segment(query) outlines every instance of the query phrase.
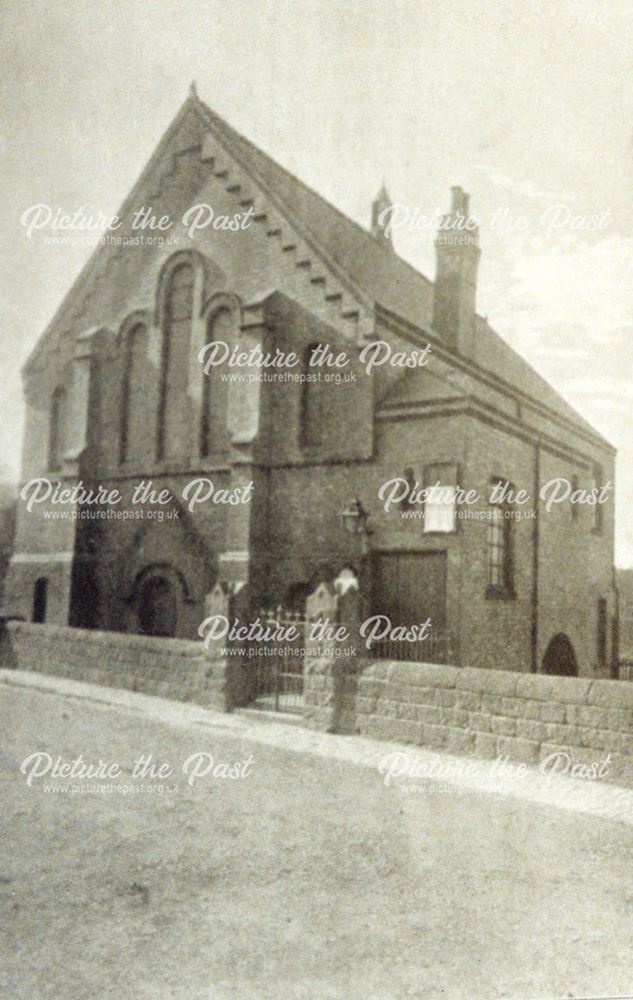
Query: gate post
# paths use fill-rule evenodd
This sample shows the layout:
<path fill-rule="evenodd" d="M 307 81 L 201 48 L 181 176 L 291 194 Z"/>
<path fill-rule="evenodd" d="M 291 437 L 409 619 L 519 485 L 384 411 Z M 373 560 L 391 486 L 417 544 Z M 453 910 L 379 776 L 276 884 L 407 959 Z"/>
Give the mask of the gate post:
<path fill-rule="evenodd" d="M 208 626 L 206 633 L 200 628 L 199 633 L 204 640 L 205 656 L 207 663 L 206 674 L 210 699 L 209 707 L 229 712 L 247 700 L 247 672 L 241 655 L 232 656 L 226 650 L 232 646 L 225 634 L 236 619 L 246 623 L 249 616 L 249 601 L 248 586 L 243 583 L 230 583 L 219 580 L 205 598 L 205 622 L 218 619 L 217 638 L 211 636 L 212 625 Z M 223 618 L 228 624 L 223 635 L 222 631 Z"/>
<path fill-rule="evenodd" d="M 355 653 L 347 654 L 345 650 L 356 647 L 360 619 L 360 597 L 356 577 L 352 578 L 349 571 L 343 571 L 333 584 L 322 582 L 306 601 L 306 660 L 304 670 L 304 722 L 311 727 L 334 733 L 352 733 L 356 731 L 356 672 Z M 310 630 L 318 621 L 329 624 L 323 638 L 310 639 Z M 338 630 L 343 636 L 336 636 Z"/>

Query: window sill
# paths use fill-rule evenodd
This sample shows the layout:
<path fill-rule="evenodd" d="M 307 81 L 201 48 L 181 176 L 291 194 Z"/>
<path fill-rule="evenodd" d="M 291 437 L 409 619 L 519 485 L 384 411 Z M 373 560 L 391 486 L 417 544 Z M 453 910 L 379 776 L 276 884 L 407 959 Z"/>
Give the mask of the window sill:
<path fill-rule="evenodd" d="M 132 478 L 147 479 L 153 477 L 178 476 L 185 474 L 194 475 L 211 471 L 225 471 L 229 467 L 226 453 L 218 452 L 208 456 L 189 459 L 155 460 L 133 460 L 116 464 L 104 465 L 102 474 L 114 478 Z"/>

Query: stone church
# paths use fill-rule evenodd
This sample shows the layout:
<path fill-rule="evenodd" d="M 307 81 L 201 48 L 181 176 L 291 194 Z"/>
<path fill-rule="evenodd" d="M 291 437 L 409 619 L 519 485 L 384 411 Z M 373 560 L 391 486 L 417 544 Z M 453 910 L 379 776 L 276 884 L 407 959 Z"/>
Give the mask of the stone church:
<path fill-rule="evenodd" d="M 191 91 L 118 214 L 123 224 L 99 244 L 29 357 L 23 372 L 26 407 L 22 485 L 43 478 L 60 489 L 117 490 L 123 499 L 114 507 L 92 505 L 82 497 L 69 504 L 19 502 L 15 542 L 6 585 L 5 609 L 28 620 L 194 639 L 205 614 L 205 597 L 217 582 L 248 589 L 251 608 L 281 604 L 298 610 L 316 584 L 350 567 L 361 578 L 368 609 L 403 625 L 430 617 L 437 632 L 451 637 L 452 663 L 499 669 L 609 675 L 617 638 L 613 569 L 614 520 L 613 491 L 602 505 L 559 503 L 547 511 L 539 497 L 542 484 L 561 476 L 581 491 L 614 481 L 614 449 L 475 312 L 479 237 L 451 239 L 448 225 L 436 242 L 437 268 L 433 283 L 399 257 L 381 222 L 389 200 L 384 188 L 368 211 L 369 230 L 357 225 L 229 126 Z M 485 508 L 497 482 L 530 496 L 522 518 L 468 519 L 451 503 L 438 512 L 428 502 L 421 518 L 404 502 L 386 512 L 378 491 L 394 477 L 422 486 L 436 483 L 477 491 Z M 285 377 L 276 370 L 203 365 L 204 346 L 219 341 L 242 352 L 294 353 L 301 363 Z M 368 372 L 360 352 L 373 341 L 384 341 L 391 353 L 409 354 L 430 347 L 429 363 L 412 368 L 381 363 Z M 340 378 L 310 376 L 313 352 L 324 345 L 349 360 Z M 173 221 L 168 233 L 131 227 L 140 208 Z M 454 187 L 448 221 L 469 215 L 467 194 Z M 193 479 L 209 484 L 209 501 L 191 505 L 186 498 Z M 211 206 L 215 224 L 191 226 L 194 206 Z M 133 498 L 141 482 L 156 495 L 143 505 Z"/>

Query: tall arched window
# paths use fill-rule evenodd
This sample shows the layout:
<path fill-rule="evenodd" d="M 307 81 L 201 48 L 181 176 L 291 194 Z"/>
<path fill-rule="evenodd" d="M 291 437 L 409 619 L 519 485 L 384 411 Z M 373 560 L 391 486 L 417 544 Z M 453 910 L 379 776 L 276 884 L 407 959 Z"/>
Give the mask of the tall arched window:
<path fill-rule="evenodd" d="M 48 582 L 47 578 L 38 578 L 35 583 L 33 597 L 32 620 L 35 623 L 44 623 L 46 619 Z"/>
<path fill-rule="evenodd" d="M 157 454 L 158 459 L 184 456 L 188 450 L 189 419 L 187 403 L 193 306 L 194 273 L 192 265 L 184 263 L 176 267 L 169 277 L 164 306 L 162 337 Z"/>
<path fill-rule="evenodd" d="M 201 410 L 200 437 L 200 456 L 206 457 L 225 446 L 227 437 L 227 412 L 227 384 L 221 377 L 227 364 L 215 365 L 210 364 L 213 352 L 210 351 L 205 364 Z M 232 346 L 234 338 L 234 319 L 232 311 L 227 307 L 222 307 L 208 318 L 206 336 L 206 346 L 218 341 Z M 223 350 L 218 349 L 218 357 L 222 357 Z"/>
<path fill-rule="evenodd" d="M 54 390 L 51 400 L 49 424 L 48 468 L 52 471 L 60 470 L 65 444 L 64 440 L 66 401 L 66 390 L 60 386 Z"/>
<path fill-rule="evenodd" d="M 322 438 L 322 418 L 323 420 L 321 385 L 317 379 L 321 368 L 310 366 L 314 351 L 321 345 L 312 342 L 304 351 L 303 358 L 302 372 L 306 377 L 301 386 L 300 412 L 299 419 L 299 439 L 302 447 L 309 447 L 321 444 Z"/>
<path fill-rule="evenodd" d="M 129 330 L 125 338 L 122 361 L 123 368 L 121 383 L 121 417 L 119 459 L 121 463 L 144 457 L 147 425 L 147 394 L 146 389 L 148 377 L 147 364 L 147 327 L 142 323 L 138 323 Z"/>
<path fill-rule="evenodd" d="M 501 499 L 504 488 L 515 492 L 514 486 L 503 479 L 493 479 L 492 483 L 490 519 L 488 523 L 488 585 L 486 593 L 488 597 L 505 598 L 512 598 L 516 596 L 514 586 L 513 513 L 507 500 Z"/>

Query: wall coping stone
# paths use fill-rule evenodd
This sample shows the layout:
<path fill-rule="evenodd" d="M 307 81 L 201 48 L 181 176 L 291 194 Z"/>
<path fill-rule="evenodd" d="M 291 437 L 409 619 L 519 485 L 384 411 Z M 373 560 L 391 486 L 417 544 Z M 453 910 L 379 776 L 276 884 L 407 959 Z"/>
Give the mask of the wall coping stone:
<path fill-rule="evenodd" d="M 586 704 L 589 691 L 593 682 L 591 678 L 568 677 L 538 674 L 522 674 L 517 674 L 516 696 L 533 700 Z"/>
<path fill-rule="evenodd" d="M 464 667 L 459 670 L 456 680 L 455 686 L 459 689 L 505 695 L 515 695 L 517 687 L 517 680 L 520 675 L 515 672 L 508 671 L 488 670 L 470 667 Z"/>
<path fill-rule="evenodd" d="M 10 621 L 5 624 L 8 634 L 24 634 L 37 639 L 56 638 L 78 644 L 97 644 L 105 647 L 114 646 L 132 648 L 138 651 L 164 652 L 172 656 L 198 657 L 206 653 L 202 642 L 164 637 L 147 636 L 121 632 L 83 629 L 68 626 L 40 624 L 30 622 Z"/>
<path fill-rule="evenodd" d="M 450 688 L 454 688 L 461 668 L 440 664 L 421 663 L 406 661 L 395 661 L 390 664 L 387 677 L 388 682 L 400 685 L 411 685 Z"/>
<path fill-rule="evenodd" d="M 633 709 L 633 684 L 629 681 L 622 681 L 606 679 L 596 679 L 591 684 L 587 699 L 588 705 L 625 709 Z"/>

